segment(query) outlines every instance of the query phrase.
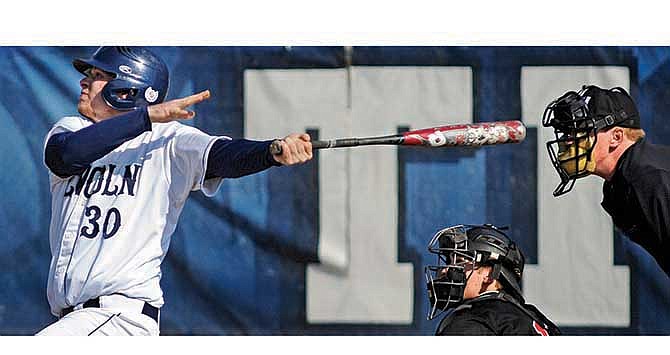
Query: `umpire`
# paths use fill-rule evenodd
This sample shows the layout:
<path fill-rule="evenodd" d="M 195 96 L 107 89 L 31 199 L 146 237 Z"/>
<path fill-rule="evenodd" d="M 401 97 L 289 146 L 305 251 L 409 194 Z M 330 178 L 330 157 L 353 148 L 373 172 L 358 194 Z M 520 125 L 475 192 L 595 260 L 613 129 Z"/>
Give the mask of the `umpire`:
<path fill-rule="evenodd" d="M 550 157 L 561 179 L 561 183 L 554 192 L 555 197 L 570 191 L 576 179 L 592 174 L 604 178 L 602 206 L 611 217 L 617 228 L 648 251 L 656 260 L 662 269 L 670 276 L 670 147 L 652 144 L 645 139 L 645 132 L 641 129 L 639 113 L 631 96 L 622 88 L 603 89 L 596 86 L 584 86 L 580 92 L 569 91 L 549 104 L 543 118 L 543 125 L 554 129 L 556 139 L 547 143 Z"/>
<path fill-rule="evenodd" d="M 560 330 L 533 305 L 525 303 L 519 286 L 524 266 L 525 258 L 516 244 L 499 229 L 491 225 L 458 225 L 438 231 L 429 243 L 428 251 L 438 255 L 438 264 L 425 267 L 429 299 L 432 306 L 427 319 L 433 319 L 442 312 L 447 312 L 436 330 L 436 335 L 560 335 Z"/>

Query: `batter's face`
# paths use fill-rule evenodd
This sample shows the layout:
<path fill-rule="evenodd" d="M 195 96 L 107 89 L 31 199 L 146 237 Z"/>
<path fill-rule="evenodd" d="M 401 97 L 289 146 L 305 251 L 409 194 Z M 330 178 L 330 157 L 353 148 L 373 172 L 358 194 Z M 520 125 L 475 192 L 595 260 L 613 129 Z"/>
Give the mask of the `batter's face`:
<path fill-rule="evenodd" d="M 80 80 L 81 91 L 78 103 L 78 109 L 79 113 L 95 122 L 98 122 L 119 114 L 121 112 L 113 109 L 105 103 L 102 94 L 102 90 L 109 80 L 113 79 L 113 75 L 94 67 L 86 71 L 86 76 Z"/>

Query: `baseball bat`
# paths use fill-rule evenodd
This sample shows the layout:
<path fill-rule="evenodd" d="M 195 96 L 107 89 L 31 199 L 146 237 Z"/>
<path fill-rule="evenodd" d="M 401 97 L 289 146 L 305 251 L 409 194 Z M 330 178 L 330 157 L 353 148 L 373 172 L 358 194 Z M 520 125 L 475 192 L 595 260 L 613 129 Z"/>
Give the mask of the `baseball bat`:
<path fill-rule="evenodd" d="M 491 145 L 522 142 L 526 135 L 526 128 L 522 121 L 515 120 L 511 121 L 505 121 L 485 122 L 469 124 L 457 124 L 413 130 L 394 135 L 354 138 L 345 138 L 329 140 L 312 140 L 312 149 L 323 149 L 349 147 L 368 145 L 391 145 L 435 147 L 450 147 L 457 146 L 462 147 Z M 279 140 L 275 140 L 270 147 L 270 152 L 275 155 L 282 153 L 282 148 Z"/>

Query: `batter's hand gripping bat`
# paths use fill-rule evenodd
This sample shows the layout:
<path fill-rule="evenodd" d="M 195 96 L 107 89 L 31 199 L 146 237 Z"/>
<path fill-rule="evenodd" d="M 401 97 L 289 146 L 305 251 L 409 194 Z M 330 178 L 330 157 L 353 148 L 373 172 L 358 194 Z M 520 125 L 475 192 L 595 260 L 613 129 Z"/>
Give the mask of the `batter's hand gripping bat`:
<path fill-rule="evenodd" d="M 508 121 L 485 122 L 469 124 L 457 124 L 414 130 L 395 135 L 355 138 L 346 138 L 330 140 L 316 140 L 311 142 L 313 149 L 322 149 L 359 146 L 364 145 L 388 145 L 421 146 L 435 148 L 457 146 L 461 147 L 470 146 L 479 146 L 522 142 L 526 135 L 526 127 L 520 120 Z M 270 147 L 270 152 L 275 155 L 282 153 L 280 141 L 274 141 Z"/>

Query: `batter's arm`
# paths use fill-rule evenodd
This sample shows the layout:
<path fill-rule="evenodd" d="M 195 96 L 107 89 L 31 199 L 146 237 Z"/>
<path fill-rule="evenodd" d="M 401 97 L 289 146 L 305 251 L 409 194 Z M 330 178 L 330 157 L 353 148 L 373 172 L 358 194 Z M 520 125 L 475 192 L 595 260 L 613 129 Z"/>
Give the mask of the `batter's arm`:
<path fill-rule="evenodd" d="M 281 165 L 273 159 L 268 148 L 273 141 L 258 141 L 243 139 L 237 139 L 229 140 L 219 139 L 213 145 L 208 155 L 207 165 L 205 179 L 217 177 L 226 178 L 236 178 L 256 173 L 271 167 Z"/>
<path fill-rule="evenodd" d="M 151 130 L 151 125 L 146 108 L 141 108 L 94 124 L 74 132 L 64 132 L 52 135 L 47 142 L 45 149 L 45 163 L 52 172 L 62 178 L 79 174 L 86 170 L 91 163 L 104 156 L 126 141 L 136 137 L 142 133 Z"/>
<path fill-rule="evenodd" d="M 270 146 L 274 141 L 257 141 L 244 139 L 224 140 L 217 140 L 209 152 L 205 179 L 216 177 L 227 178 L 235 178 L 257 173 L 273 166 L 290 165 L 304 163 L 312 158 L 311 146 L 308 135 L 294 133 L 279 141 L 283 148 L 281 154 L 273 155 L 270 151 Z"/>

